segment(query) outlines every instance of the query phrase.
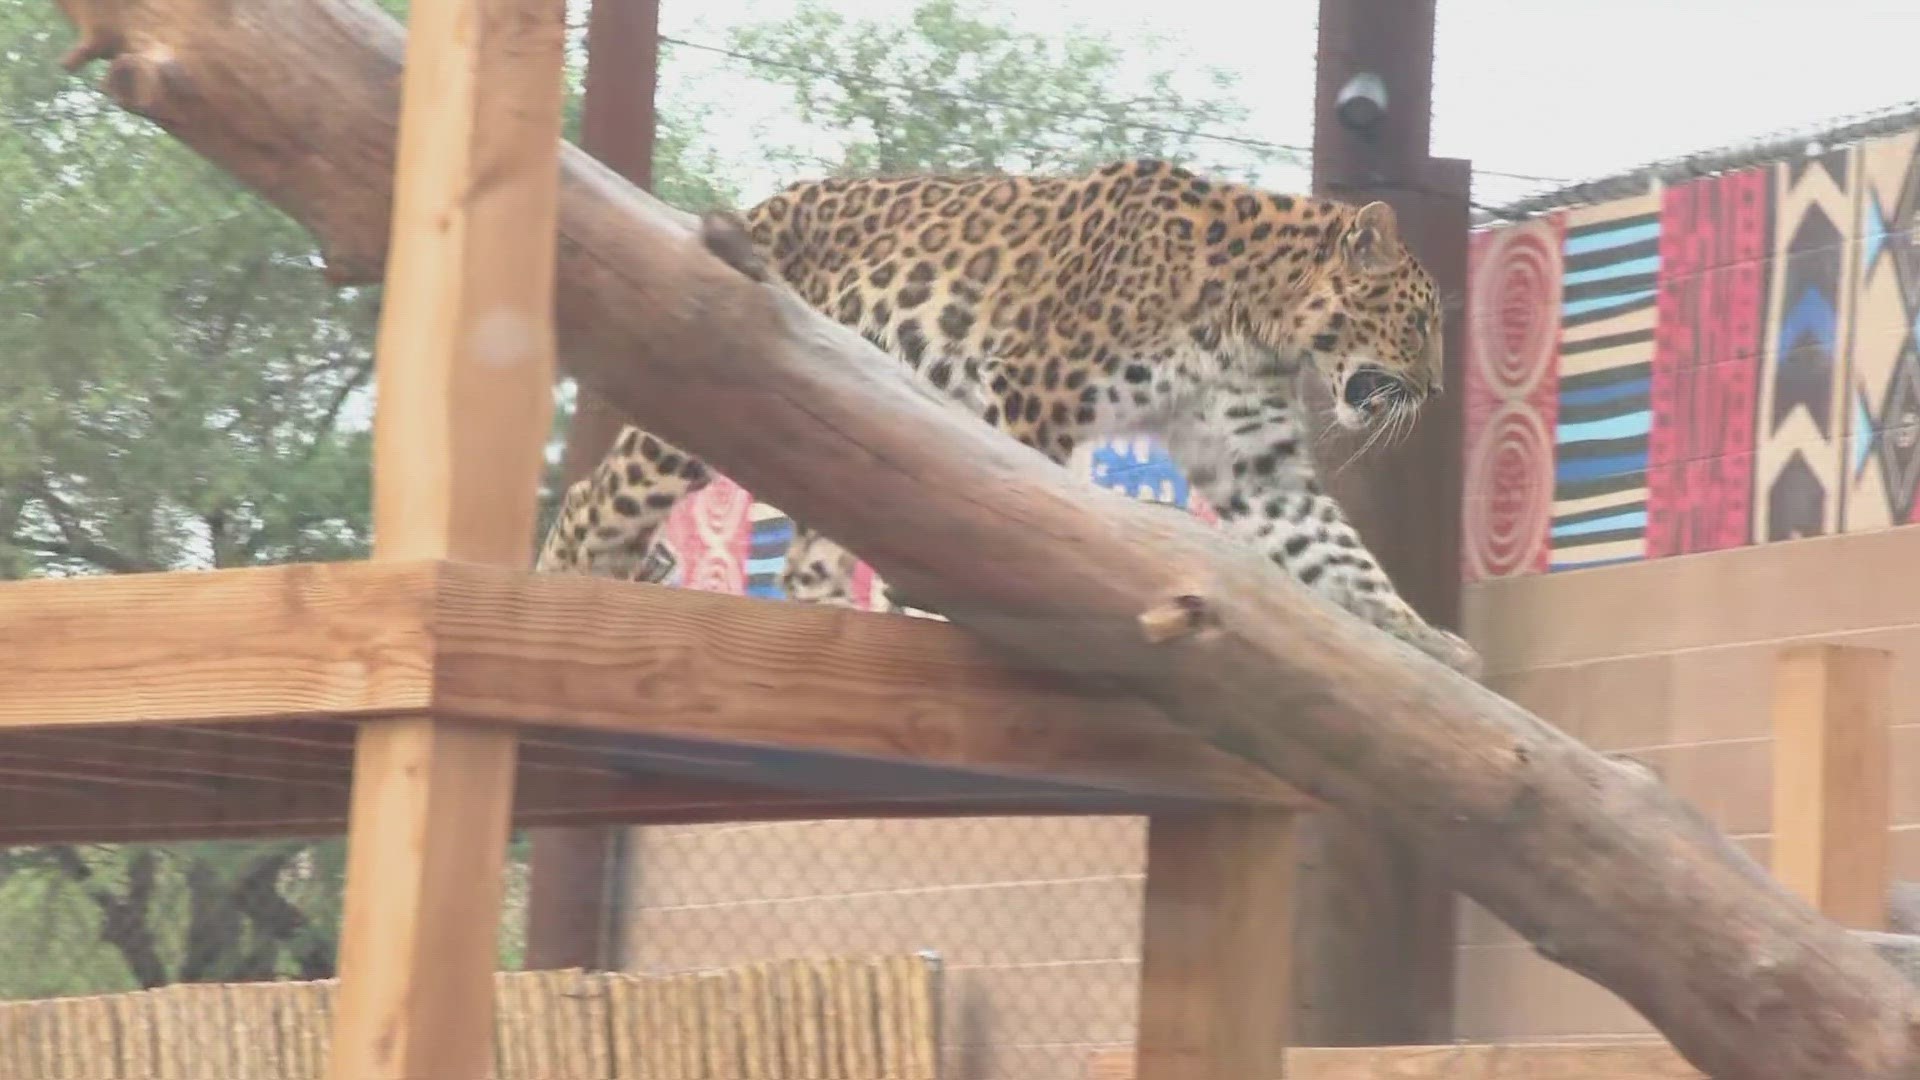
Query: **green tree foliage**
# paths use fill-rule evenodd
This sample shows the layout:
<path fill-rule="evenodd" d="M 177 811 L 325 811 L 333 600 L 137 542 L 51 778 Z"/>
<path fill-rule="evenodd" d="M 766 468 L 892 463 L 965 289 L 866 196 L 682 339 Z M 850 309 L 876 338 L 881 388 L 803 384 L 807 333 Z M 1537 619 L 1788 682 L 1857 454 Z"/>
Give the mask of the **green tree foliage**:
<path fill-rule="evenodd" d="M 128 116 L 54 63 L 69 34 L 53 3 L 0 4 L 0 189 L 9 201 L 0 223 L 0 577 L 118 573 L 358 558 L 367 554 L 370 527 L 369 414 L 377 289 L 332 289 L 321 276 L 314 243 L 301 228 L 150 124 Z M 284 842 L 45 847 L 0 854 L 0 998 L 123 989 L 170 982 L 330 975 L 341 868 L 339 843 Z M 661 176 L 691 203 L 725 199 L 725 189 L 668 161 Z M 663 144 L 669 154 L 689 148 L 692 137 L 669 124 Z M 502 940 L 510 962 L 518 933 Z"/>
<path fill-rule="evenodd" d="M 858 175 L 914 171 L 1056 171 L 1142 154 L 1206 164 L 1227 145 L 1207 137 L 1243 120 L 1247 113 L 1231 96 L 1232 79 L 1217 70 L 1162 67 L 1133 72 L 1129 54 L 1106 36 L 1078 30 L 1057 38 L 1028 32 L 953 0 L 924 0 L 897 19 L 852 19 L 817 0 L 807 0 L 787 19 L 738 27 L 729 35 L 732 51 L 752 58 L 752 74 L 787 88 L 804 127 L 842 142 L 838 161 L 788 144 L 771 152 L 774 160 L 814 174 L 824 167 Z"/>
<path fill-rule="evenodd" d="M 54 62 L 72 34 L 50 0 L 0 4 L 0 398 L 0 578 L 211 568 L 364 557 L 369 547 L 369 424 L 377 290 L 329 288 L 312 240 L 298 226 L 151 125 L 123 113 Z M 1198 144 L 1187 132 L 1238 118 L 1224 97 L 1181 91 L 1171 70 L 1124 91 L 1122 52 L 1087 34 L 1053 41 L 929 0 L 895 23 L 854 22 L 812 5 L 785 20 L 737 29 L 733 48 L 765 58 L 752 72 L 790 92 L 803 127 L 844 150 L 827 167 L 861 171 L 936 168 L 1048 169 L 1128 154 L 1195 155 Z M 331 973 L 343 862 L 340 842 L 280 842 L 54 846 L 0 851 L 0 998 L 114 991 L 181 981 L 322 977 Z M 668 94 L 657 141 L 656 190 L 687 209 L 739 202 L 735 184 L 705 146 L 710 115 Z M 575 28 L 566 129 L 577 138 L 583 56 Z M 754 163 L 798 176 L 822 170 L 785 147 Z M 517 964 L 519 926 L 511 918 L 500 939 L 502 964 Z M 516 847 L 510 899 L 524 887 L 524 860 Z M 379 0 L 402 17 L 405 0 Z"/>

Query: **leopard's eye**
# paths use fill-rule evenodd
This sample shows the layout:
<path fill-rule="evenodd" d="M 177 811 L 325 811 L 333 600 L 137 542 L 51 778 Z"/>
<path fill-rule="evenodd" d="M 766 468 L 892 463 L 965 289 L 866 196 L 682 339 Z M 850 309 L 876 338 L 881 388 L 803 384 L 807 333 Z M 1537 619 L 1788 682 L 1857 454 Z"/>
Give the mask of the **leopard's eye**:
<path fill-rule="evenodd" d="M 1425 313 L 1415 313 L 1409 320 L 1405 335 L 1410 351 L 1417 352 L 1424 350 L 1427 345 L 1431 327 L 1430 321 Z"/>

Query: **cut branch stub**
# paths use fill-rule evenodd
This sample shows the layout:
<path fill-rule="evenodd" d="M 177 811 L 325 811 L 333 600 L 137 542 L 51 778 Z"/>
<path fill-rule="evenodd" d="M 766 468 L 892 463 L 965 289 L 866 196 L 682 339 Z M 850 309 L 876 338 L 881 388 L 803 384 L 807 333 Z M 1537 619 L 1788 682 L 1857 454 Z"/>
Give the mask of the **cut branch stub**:
<path fill-rule="evenodd" d="M 149 52 L 120 52 L 111 62 L 104 85 L 105 92 L 119 105 L 138 116 L 159 120 L 162 105 L 170 99 L 179 97 L 184 74 L 174 58 L 160 48 Z"/>
<path fill-rule="evenodd" d="M 1188 637 L 1219 626 L 1219 618 L 1204 596 L 1193 593 L 1177 595 L 1166 603 L 1149 609 L 1140 616 L 1140 624 L 1144 635 L 1150 643 L 1161 644 L 1180 638 Z"/>
<path fill-rule="evenodd" d="M 703 240 L 709 250 L 729 266 L 758 283 L 768 283 L 772 278 L 764 259 L 752 242 L 748 228 L 736 214 L 709 211 L 701 217 L 701 228 Z"/>

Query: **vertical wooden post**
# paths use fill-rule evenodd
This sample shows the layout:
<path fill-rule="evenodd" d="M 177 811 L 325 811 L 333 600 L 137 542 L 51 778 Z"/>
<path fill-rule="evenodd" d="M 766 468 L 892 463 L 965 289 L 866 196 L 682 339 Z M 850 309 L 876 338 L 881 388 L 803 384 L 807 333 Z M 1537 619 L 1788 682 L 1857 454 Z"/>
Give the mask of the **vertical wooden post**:
<path fill-rule="evenodd" d="M 1882 650 L 1834 645 L 1789 647 L 1777 658 L 1774 708 L 1772 869 L 1780 880 L 1831 919 L 1854 929 L 1885 930 L 1889 881 L 1889 827 L 1891 822 L 1890 655 Z"/>
<path fill-rule="evenodd" d="M 1141 995 L 1136 1074 L 1139 1080 L 1236 1080 L 1282 1076 L 1290 1025 L 1292 927 L 1291 910 L 1295 857 L 1293 812 L 1258 808 L 1237 808 L 1152 818 L 1149 825 L 1146 888 L 1143 923 Z"/>
<path fill-rule="evenodd" d="M 1408 437 L 1390 446 L 1376 446 L 1328 479 L 1328 488 L 1342 503 L 1360 534 L 1413 607 L 1439 626 L 1459 625 L 1462 499 L 1462 383 L 1471 168 L 1466 161 L 1430 157 L 1432 78 L 1437 0 L 1320 0 L 1312 168 L 1315 193 L 1351 202 L 1386 201 L 1396 209 L 1405 241 L 1431 273 L 1444 301 L 1445 394 L 1428 401 Z M 1304 823 L 1298 937 L 1297 1037 L 1303 1046 L 1446 1043 L 1452 1036 L 1455 898 L 1417 852 L 1398 845 L 1349 815 L 1325 813 Z M 1340 116 L 1339 97 L 1352 80 L 1370 75 L 1385 87 L 1385 109 L 1375 124 L 1354 126 Z M 1322 463 L 1344 462 L 1359 444 L 1327 439 Z M 1325 394 L 1315 381 L 1309 381 L 1308 394 Z"/>
<path fill-rule="evenodd" d="M 524 567 L 531 556 L 541 453 L 551 424 L 552 320 L 564 23 L 562 0 L 417 0 L 411 7 L 384 316 L 380 332 L 375 431 L 375 558 L 450 559 Z M 464 725 L 428 717 L 363 725 L 356 750 L 337 1006 L 329 1068 L 330 1080 L 482 1080 L 492 1073 L 493 973 L 517 744 L 513 731 Z"/>

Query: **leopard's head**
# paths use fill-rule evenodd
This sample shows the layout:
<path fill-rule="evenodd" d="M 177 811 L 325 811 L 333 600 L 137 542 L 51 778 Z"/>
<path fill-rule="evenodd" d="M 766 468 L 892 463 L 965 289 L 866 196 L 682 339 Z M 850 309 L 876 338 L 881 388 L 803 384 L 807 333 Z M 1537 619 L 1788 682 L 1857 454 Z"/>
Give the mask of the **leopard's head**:
<path fill-rule="evenodd" d="M 1272 324 L 1283 339 L 1269 343 L 1277 352 L 1308 359 L 1324 379 L 1333 400 L 1336 423 L 1345 429 L 1402 431 L 1411 424 L 1421 404 L 1442 389 L 1442 312 L 1438 292 L 1429 274 L 1401 242 L 1393 209 L 1383 202 L 1373 202 L 1359 208 L 1320 249 L 1320 257 L 1291 298 L 1291 316 Z"/>

